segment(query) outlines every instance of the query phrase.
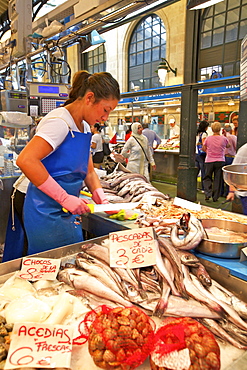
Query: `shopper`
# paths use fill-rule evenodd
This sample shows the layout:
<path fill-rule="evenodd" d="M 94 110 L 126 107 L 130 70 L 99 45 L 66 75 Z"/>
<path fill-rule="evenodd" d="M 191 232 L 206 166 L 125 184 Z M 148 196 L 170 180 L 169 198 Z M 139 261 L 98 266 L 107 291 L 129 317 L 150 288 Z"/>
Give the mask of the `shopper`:
<path fill-rule="evenodd" d="M 233 134 L 236 135 L 238 134 L 238 115 L 236 115 L 232 120 L 233 126 L 234 124 Z"/>
<path fill-rule="evenodd" d="M 158 136 L 154 130 L 149 129 L 149 125 L 147 123 L 143 123 L 142 125 L 143 129 L 142 134 L 147 137 L 148 141 L 148 144 L 153 155 L 155 149 L 157 149 L 161 142 L 161 138 Z"/>
<path fill-rule="evenodd" d="M 104 157 L 103 148 L 103 138 L 101 134 L 101 127 L 99 123 L 95 123 L 91 128 L 91 131 L 93 135 L 91 141 L 92 154 L 93 162 L 94 167 L 99 169 L 101 166 L 103 162 Z"/>
<path fill-rule="evenodd" d="M 230 146 L 228 140 L 225 136 L 221 135 L 220 136 L 221 126 L 220 122 L 214 122 L 211 126 L 213 133 L 213 135 L 208 136 L 205 140 L 202 149 L 206 152 L 205 165 L 205 176 L 203 180 L 204 189 L 205 193 L 205 200 L 209 200 L 212 196 L 214 202 L 216 202 L 220 196 L 223 178 L 222 173 L 222 168 L 225 164 L 225 149 Z"/>
<path fill-rule="evenodd" d="M 143 128 L 140 123 L 137 122 L 132 124 L 131 128 L 132 130 L 132 135 L 125 144 L 121 152 L 122 157 L 128 159 L 127 168 L 132 172 L 141 174 L 145 176 L 149 182 L 150 181 L 148 167 L 149 162 L 154 171 L 156 168 L 155 163 L 151 152 L 149 147 L 147 138 L 142 134 Z"/>
<path fill-rule="evenodd" d="M 226 125 L 223 130 L 223 135 L 228 139 L 230 147 L 229 145 L 229 147 L 225 149 L 225 165 L 229 165 L 232 164 L 233 161 L 236 154 L 237 140 L 237 136 L 232 134 L 232 130 L 231 126 Z M 227 184 L 223 181 L 223 184 L 221 193 L 223 197 L 227 197 L 229 190 L 229 185 Z"/>
<path fill-rule="evenodd" d="M 199 123 L 196 136 L 196 156 L 195 160 L 197 169 L 198 169 L 197 176 L 197 178 L 200 172 L 201 174 L 201 190 L 204 191 L 203 178 L 204 180 L 205 174 L 205 164 L 206 152 L 202 150 L 202 145 L 203 147 L 204 142 L 208 135 L 207 132 L 209 125 L 208 121 L 204 120 Z"/>
<path fill-rule="evenodd" d="M 34 137 L 21 152 L 17 160 L 17 164 L 30 181 L 24 204 L 24 224 L 28 240 L 28 254 L 36 253 L 47 250 L 82 241 L 82 228 L 76 216 L 89 211 L 87 205 L 88 201 L 78 197 L 84 180 L 92 195 L 92 199 L 97 203 L 108 203 L 100 184 L 99 179 L 95 172 L 90 154 L 91 135 L 90 127 L 96 123 L 107 120 L 109 114 L 116 106 L 120 98 L 119 86 L 116 80 L 108 72 L 95 73 L 91 75 L 86 71 L 79 71 L 74 75 L 71 91 L 64 107 L 60 107 L 47 114 L 40 122 Z M 11 257 L 17 258 L 13 249 Z M 64 213 L 63 208 L 68 211 Z"/>
<path fill-rule="evenodd" d="M 230 186 L 229 192 L 226 199 L 232 201 L 234 200 L 235 195 L 240 199 L 242 206 L 244 215 L 247 215 L 247 191 L 242 190 L 238 190 L 236 189 L 232 186 Z M 247 143 L 245 144 L 239 148 L 234 158 L 232 163 L 233 165 L 242 164 L 246 164 L 247 162 Z"/>

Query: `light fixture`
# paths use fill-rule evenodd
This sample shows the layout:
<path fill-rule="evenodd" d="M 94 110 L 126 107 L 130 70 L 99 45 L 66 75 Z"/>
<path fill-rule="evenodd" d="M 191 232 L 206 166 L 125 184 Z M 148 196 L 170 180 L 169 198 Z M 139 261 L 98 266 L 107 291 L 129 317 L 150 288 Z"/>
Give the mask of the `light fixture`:
<path fill-rule="evenodd" d="M 102 44 L 106 42 L 100 35 L 96 30 L 93 30 L 90 35 L 89 37 L 89 41 L 91 45 L 92 46 L 90 46 L 84 50 L 83 51 L 82 53 L 85 53 L 93 50 L 97 48 L 102 45 Z"/>
<path fill-rule="evenodd" d="M 201 9 L 214 5 L 220 2 L 225 0 L 189 0 L 187 5 L 187 9 L 190 10 L 196 10 Z"/>
<path fill-rule="evenodd" d="M 181 112 L 181 108 L 179 106 L 176 110 L 176 112 L 180 113 Z"/>
<path fill-rule="evenodd" d="M 233 99 L 229 99 L 228 104 L 228 106 L 234 106 L 235 104 L 234 100 Z"/>
<path fill-rule="evenodd" d="M 166 77 L 167 73 L 171 71 L 173 72 L 176 77 L 177 73 L 177 68 L 173 69 L 171 67 L 167 60 L 164 58 L 162 58 L 162 60 L 158 66 L 158 70 L 156 72 L 158 73 L 159 79 L 163 86 L 164 84 L 165 86 Z"/>
<path fill-rule="evenodd" d="M 163 110 L 163 113 L 167 113 L 168 111 L 167 107 L 166 109 L 165 107 Z"/>

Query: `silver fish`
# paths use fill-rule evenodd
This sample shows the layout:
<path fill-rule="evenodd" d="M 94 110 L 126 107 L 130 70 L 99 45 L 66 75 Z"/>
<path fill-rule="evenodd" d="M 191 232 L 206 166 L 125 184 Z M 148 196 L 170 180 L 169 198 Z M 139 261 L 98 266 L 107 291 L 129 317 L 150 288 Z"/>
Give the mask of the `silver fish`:
<path fill-rule="evenodd" d="M 95 277 L 104 284 L 120 295 L 123 296 L 123 291 L 121 290 L 117 284 L 118 283 L 116 279 L 116 277 L 113 281 L 112 277 L 104 267 L 102 264 L 100 265 L 97 264 L 95 258 L 94 261 L 90 261 L 83 259 L 80 255 L 76 255 L 76 265 L 82 269 L 83 269 L 91 275 Z"/>
<path fill-rule="evenodd" d="M 199 281 L 195 276 L 193 279 L 193 281 L 198 288 L 199 289 L 210 299 L 213 300 L 222 307 L 227 314 L 230 321 L 231 321 L 239 327 L 245 330 L 247 330 L 247 324 L 238 314 L 231 306 L 224 302 L 220 300 L 216 297 L 211 294 Z M 193 277 L 193 275 L 190 276 Z"/>
<path fill-rule="evenodd" d="M 214 320 L 207 318 L 203 318 L 202 321 L 203 324 L 209 328 L 212 332 L 212 333 L 221 338 L 227 341 L 237 348 L 242 349 L 247 349 L 247 346 L 244 346 L 242 345 L 238 342 L 230 335 Z"/>
<path fill-rule="evenodd" d="M 187 266 L 194 266 L 201 262 L 199 260 L 194 254 L 190 253 L 192 252 L 177 249 L 176 251 L 178 255 L 180 258 L 181 262 Z"/>
<path fill-rule="evenodd" d="M 168 301 L 166 309 L 163 316 L 187 317 L 200 318 L 206 318 L 219 319 L 220 315 L 216 312 L 211 310 L 206 306 L 195 300 L 190 298 L 191 299 L 185 300 L 184 298 L 170 295 Z M 140 306 L 144 309 L 150 312 L 151 311 L 153 312 L 157 304 L 158 299 L 155 300 L 143 301 Z"/>
<path fill-rule="evenodd" d="M 185 250 L 189 250 L 193 249 L 200 243 L 204 236 L 204 230 L 202 226 L 201 221 L 199 220 L 194 216 L 190 214 L 184 214 L 182 218 L 180 219 L 180 223 L 175 225 L 172 229 L 171 232 L 170 237 L 173 244 L 176 248 L 184 249 Z M 183 228 L 187 229 L 185 233 L 186 236 L 182 239 L 180 239 L 178 233 L 178 229 L 185 229 Z M 186 219 L 187 226 L 186 227 L 183 225 L 185 217 L 189 217 L 188 223 Z"/>
<path fill-rule="evenodd" d="M 206 270 L 206 269 L 203 264 L 199 263 L 198 262 L 197 266 L 190 267 L 191 271 L 200 281 L 205 287 L 210 287 L 212 284 L 212 280 L 210 276 Z"/>
<path fill-rule="evenodd" d="M 81 290 L 85 290 L 105 299 L 118 303 L 126 307 L 130 306 L 132 304 L 108 287 L 102 283 L 97 279 L 86 272 L 78 269 L 69 268 L 69 269 L 60 270 L 57 277 L 59 281 L 65 282 L 75 289 Z"/>
<path fill-rule="evenodd" d="M 221 306 L 213 300 L 208 298 L 203 292 L 202 289 L 198 288 L 194 283 L 194 280 L 192 280 L 193 275 L 189 273 L 188 267 L 182 264 L 182 268 L 184 276 L 184 282 L 187 293 L 193 298 L 203 303 L 210 308 L 216 312 L 220 313 L 218 314 L 223 314 L 223 310 Z M 199 282 L 196 278 L 195 280 Z"/>

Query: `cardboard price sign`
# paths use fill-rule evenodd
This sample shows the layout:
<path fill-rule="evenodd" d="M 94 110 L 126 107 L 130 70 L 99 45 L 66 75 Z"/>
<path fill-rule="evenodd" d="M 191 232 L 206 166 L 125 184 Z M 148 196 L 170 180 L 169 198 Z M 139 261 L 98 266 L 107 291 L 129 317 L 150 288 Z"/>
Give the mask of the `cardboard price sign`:
<path fill-rule="evenodd" d="M 115 232 L 109 234 L 110 248 L 110 266 L 113 267 L 134 268 L 138 268 L 152 265 L 156 264 L 156 251 L 155 244 L 154 235 L 152 227 L 147 227 L 136 230 L 130 230 Z"/>
<path fill-rule="evenodd" d="M 18 277 L 28 280 L 32 281 L 35 280 L 52 280 L 56 279 L 57 274 L 59 270 L 61 261 L 59 260 L 61 259 L 39 258 L 34 258 L 24 257 L 22 260 L 22 265 L 21 269 L 17 274 Z"/>
<path fill-rule="evenodd" d="M 11 341 L 7 359 L 5 365 L 5 369 L 17 369 L 25 367 L 40 368 L 70 368 L 73 334 L 73 330 L 70 326 L 60 325 L 49 325 L 34 323 L 15 323 L 11 336 Z"/>

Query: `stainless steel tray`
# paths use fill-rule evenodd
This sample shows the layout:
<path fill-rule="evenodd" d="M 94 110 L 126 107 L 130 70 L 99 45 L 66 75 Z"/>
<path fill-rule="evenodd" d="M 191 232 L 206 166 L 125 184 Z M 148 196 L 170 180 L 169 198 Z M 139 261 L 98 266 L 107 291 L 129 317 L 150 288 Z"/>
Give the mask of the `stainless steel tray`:
<path fill-rule="evenodd" d="M 228 165 L 223 167 L 223 176 L 224 180 L 228 185 L 232 185 L 233 186 L 239 190 L 247 190 L 247 163 L 245 164 Z"/>
<path fill-rule="evenodd" d="M 233 243 L 221 241 L 215 241 L 208 239 L 203 239 L 200 244 L 196 247 L 196 251 L 211 256 L 223 258 L 240 258 L 240 252 L 242 248 L 247 246 L 247 239 L 246 237 L 246 242 L 242 243 Z M 202 223 L 205 228 L 210 227 L 217 227 L 221 229 L 229 230 L 237 232 L 245 232 L 247 236 L 247 225 L 238 222 L 226 220 L 214 219 L 202 219 Z"/>

